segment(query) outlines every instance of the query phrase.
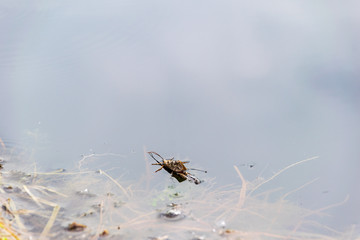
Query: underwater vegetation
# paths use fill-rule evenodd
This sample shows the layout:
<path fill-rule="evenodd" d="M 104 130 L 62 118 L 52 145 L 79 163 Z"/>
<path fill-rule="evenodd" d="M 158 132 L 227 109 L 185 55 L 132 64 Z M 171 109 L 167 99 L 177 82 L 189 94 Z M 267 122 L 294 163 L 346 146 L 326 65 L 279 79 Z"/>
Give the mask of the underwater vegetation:
<path fill-rule="evenodd" d="M 91 154 L 82 158 L 77 169 L 70 171 L 60 169 L 49 172 L 40 172 L 30 164 L 23 164 L 22 160 L 25 156 L 19 152 L 2 145 L 0 153 L 0 202 L 1 206 L 0 223 L 0 240 L 27 239 L 150 239 L 155 240 L 178 239 L 239 239 L 243 240 L 266 239 L 356 239 L 354 231 L 343 233 L 314 221 L 313 217 L 331 207 L 335 207 L 341 203 L 314 210 L 306 209 L 288 200 L 288 196 L 310 183 L 306 183 L 292 192 L 284 193 L 279 199 L 269 200 L 274 191 L 261 191 L 261 186 L 269 182 L 278 175 L 292 167 L 316 159 L 309 158 L 286 167 L 269 178 L 259 182 L 251 182 L 244 179 L 238 167 L 234 166 L 234 174 L 239 175 L 239 183 L 228 186 L 216 187 L 212 179 L 207 179 L 204 183 L 197 185 L 189 181 L 175 181 L 174 178 L 165 177 L 163 182 L 153 182 L 154 172 L 144 173 L 144 177 L 136 181 L 131 181 L 112 175 L 111 170 L 91 169 L 87 163 L 102 163 L 109 158 L 106 154 Z M 186 174 L 179 179 L 185 180 Z"/>

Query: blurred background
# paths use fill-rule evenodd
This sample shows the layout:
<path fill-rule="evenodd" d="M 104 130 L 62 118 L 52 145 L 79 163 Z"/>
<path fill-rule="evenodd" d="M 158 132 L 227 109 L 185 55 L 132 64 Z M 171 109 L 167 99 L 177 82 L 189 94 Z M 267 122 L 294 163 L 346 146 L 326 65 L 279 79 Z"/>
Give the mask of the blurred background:
<path fill-rule="evenodd" d="M 0 6 L 0 137 L 8 145 L 14 144 L 33 149 L 32 160 L 45 170 L 74 167 L 84 154 L 99 153 L 115 153 L 125 157 L 114 160 L 114 167 L 119 167 L 131 179 L 143 175 L 145 170 L 144 150 L 155 151 L 166 157 L 189 158 L 191 166 L 208 170 L 208 174 L 201 177 L 215 180 L 220 185 L 241 183 L 233 167 L 238 166 L 247 180 L 253 180 L 259 177 L 268 178 L 284 167 L 300 160 L 315 156 L 320 158 L 292 169 L 275 179 L 269 188 L 281 187 L 292 190 L 313 179 L 321 177 L 310 186 L 294 194 L 293 200 L 314 210 L 350 198 L 346 204 L 328 211 L 331 216 L 323 219 L 323 223 L 343 229 L 353 224 L 359 224 L 360 208 L 359 178 L 360 164 L 360 27 L 359 2 L 354 0 L 344 2 L 332 1 L 215 1 L 81 1 L 19 1 L 1 0 Z M 159 175 L 159 182 L 165 175 Z"/>

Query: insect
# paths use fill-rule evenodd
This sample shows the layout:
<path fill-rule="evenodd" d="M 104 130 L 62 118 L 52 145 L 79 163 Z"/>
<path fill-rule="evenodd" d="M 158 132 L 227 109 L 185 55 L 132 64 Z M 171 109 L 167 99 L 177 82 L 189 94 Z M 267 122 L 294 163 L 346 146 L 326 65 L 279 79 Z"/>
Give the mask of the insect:
<path fill-rule="evenodd" d="M 148 152 L 148 154 L 158 163 L 154 163 L 151 165 L 158 165 L 162 166 L 157 170 L 154 172 L 158 172 L 162 169 L 166 170 L 167 172 L 171 174 L 171 176 L 178 180 L 178 182 L 182 182 L 186 180 L 188 180 L 195 183 L 196 184 L 200 184 L 202 181 L 197 178 L 191 174 L 187 172 L 188 168 L 186 168 L 184 164 L 189 163 L 189 161 L 186 161 L 174 160 L 174 157 L 170 159 L 164 159 L 162 156 L 155 152 Z M 206 173 L 207 171 L 192 168 L 188 170 L 195 170 L 202 171 Z M 155 156 L 153 155 L 155 155 L 161 158 L 161 161 L 157 160 Z"/>

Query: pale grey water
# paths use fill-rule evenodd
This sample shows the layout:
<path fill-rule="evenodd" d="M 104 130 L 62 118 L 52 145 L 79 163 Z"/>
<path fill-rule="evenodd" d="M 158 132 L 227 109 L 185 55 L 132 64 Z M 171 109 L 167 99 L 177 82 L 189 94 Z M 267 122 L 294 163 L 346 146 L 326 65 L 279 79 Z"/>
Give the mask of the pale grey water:
<path fill-rule="evenodd" d="M 289 164 L 313 156 L 321 156 L 318 160 L 302 165 L 278 178 L 273 185 L 294 189 L 306 182 L 320 176 L 318 181 L 295 195 L 295 199 L 305 206 L 314 209 L 341 201 L 349 194 L 350 198 L 346 205 L 327 211 L 333 216 L 324 219 L 324 223 L 342 228 L 359 223 L 360 209 L 359 178 L 360 162 L 360 113 L 359 109 L 360 95 L 360 31 L 359 2 L 350 0 L 346 2 L 312 1 L 291 2 L 285 1 L 258 1 L 250 3 L 235 1 L 116 1 L 98 2 L 94 1 L 30 2 L 0 1 L 0 100 L 1 104 L 0 137 L 35 149 L 34 159 L 44 168 L 73 167 L 83 154 L 96 153 L 113 153 L 126 155 L 127 162 L 114 162 L 130 175 L 145 171 L 143 149 L 156 151 L 165 156 L 188 157 L 194 166 L 209 171 L 207 177 L 216 179 L 219 184 L 240 183 L 232 165 L 239 166 L 245 177 L 251 180 L 260 175 L 267 177 Z M 256 164 L 252 169 L 247 164 Z"/>

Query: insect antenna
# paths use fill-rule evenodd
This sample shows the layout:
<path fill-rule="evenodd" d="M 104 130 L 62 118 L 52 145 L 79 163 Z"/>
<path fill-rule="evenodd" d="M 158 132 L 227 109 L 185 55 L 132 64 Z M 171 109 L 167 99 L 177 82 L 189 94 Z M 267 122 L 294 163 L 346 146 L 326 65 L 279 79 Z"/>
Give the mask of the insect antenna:
<path fill-rule="evenodd" d="M 164 158 L 157 153 L 155 152 L 148 152 L 148 153 L 154 160 L 160 164 L 162 164 L 152 155 L 154 154 L 158 156 L 164 161 Z"/>
<path fill-rule="evenodd" d="M 194 170 L 202 172 L 207 173 L 207 172 L 208 171 L 199 169 L 193 168 L 186 168 L 189 170 Z"/>

